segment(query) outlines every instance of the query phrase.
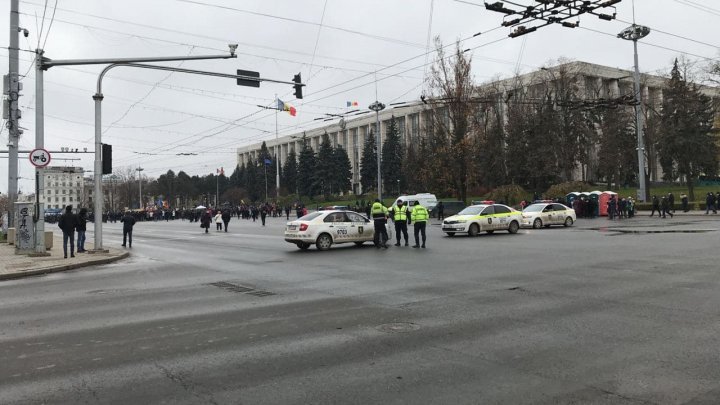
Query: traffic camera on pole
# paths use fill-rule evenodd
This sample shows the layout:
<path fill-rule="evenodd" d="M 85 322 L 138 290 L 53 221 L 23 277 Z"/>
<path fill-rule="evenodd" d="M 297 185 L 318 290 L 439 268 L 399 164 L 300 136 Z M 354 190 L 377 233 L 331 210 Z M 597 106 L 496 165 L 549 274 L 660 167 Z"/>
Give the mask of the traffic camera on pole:
<path fill-rule="evenodd" d="M 295 83 L 294 88 L 295 90 L 294 95 L 297 99 L 301 99 L 303 98 L 302 91 L 302 86 L 304 86 L 304 84 L 302 84 L 301 77 L 301 73 L 297 73 L 299 74 L 294 75 L 293 82 Z"/>

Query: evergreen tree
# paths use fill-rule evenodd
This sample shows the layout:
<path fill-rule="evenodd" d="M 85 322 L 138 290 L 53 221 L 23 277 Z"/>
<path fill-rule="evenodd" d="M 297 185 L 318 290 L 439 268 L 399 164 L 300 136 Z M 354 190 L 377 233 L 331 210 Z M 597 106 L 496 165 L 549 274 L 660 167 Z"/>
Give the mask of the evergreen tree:
<path fill-rule="evenodd" d="M 337 192 L 347 192 L 351 189 L 352 167 L 346 151 L 340 144 L 333 151 L 334 170 L 333 177 L 333 189 Z"/>
<path fill-rule="evenodd" d="M 628 108 L 618 108 L 613 110 L 607 109 L 600 111 L 597 115 L 597 125 L 603 136 L 599 137 L 598 165 L 598 175 L 604 177 L 608 184 L 607 190 L 613 182 L 618 186 L 636 182 L 636 177 L 637 164 L 636 141 L 633 128 L 633 116 Z"/>
<path fill-rule="evenodd" d="M 335 173 L 335 163 L 333 149 L 330 139 L 326 132 L 322 137 L 322 141 L 318 153 L 315 174 L 315 188 L 327 197 L 334 192 L 337 192 L 333 188 Z"/>
<path fill-rule="evenodd" d="M 375 189 L 377 186 L 376 182 L 377 180 L 377 161 L 376 140 L 373 132 L 371 131 L 366 137 L 363 147 L 363 150 L 360 165 L 360 180 L 362 187 L 363 193 L 367 193 L 367 191 Z"/>
<path fill-rule="evenodd" d="M 314 182 L 316 167 L 316 159 L 315 154 L 305 135 L 303 135 L 302 142 L 302 148 L 298 157 L 297 186 L 300 195 L 311 197 L 315 195 Z"/>
<path fill-rule="evenodd" d="M 663 170 L 670 173 L 674 171 L 686 180 L 688 187 L 688 193 L 690 200 L 694 200 L 694 181 L 699 175 L 704 174 L 713 176 L 717 175 L 718 165 L 717 139 L 711 132 L 715 113 L 711 98 L 701 93 L 696 85 L 692 83 L 688 83 L 675 60 L 668 86 L 664 94 L 661 115 L 661 123 L 660 138 L 658 144 L 658 151 Z"/>
<path fill-rule="evenodd" d="M 291 150 L 288 154 L 282 170 L 283 176 L 283 183 L 289 194 L 293 194 L 297 193 L 298 165 L 296 155 L 294 150 Z"/>
<path fill-rule="evenodd" d="M 382 149 L 382 162 L 381 166 L 384 194 L 393 194 L 398 191 L 399 186 L 402 179 L 402 169 L 403 153 L 396 121 L 392 116 L 390 123 Z"/>

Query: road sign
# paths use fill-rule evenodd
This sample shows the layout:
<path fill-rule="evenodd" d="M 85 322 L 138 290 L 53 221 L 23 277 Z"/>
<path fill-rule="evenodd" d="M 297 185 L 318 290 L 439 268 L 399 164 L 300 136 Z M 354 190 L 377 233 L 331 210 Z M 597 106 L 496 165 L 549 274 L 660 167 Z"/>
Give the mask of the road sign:
<path fill-rule="evenodd" d="M 243 86 L 254 87 L 260 87 L 260 80 L 245 79 L 237 78 L 237 85 Z M 249 78 L 253 78 L 255 77 L 259 78 L 260 76 L 259 72 L 242 70 L 238 69 L 236 74 L 239 76 L 244 76 Z"/>
<path fill-rule="evenodd" d="M 29 158 L 32 164 L 36 167 L 45 167 L 50 163 L 51 159 L 50 153 L 47 150 L 40 148 L 30 151 Z"/>

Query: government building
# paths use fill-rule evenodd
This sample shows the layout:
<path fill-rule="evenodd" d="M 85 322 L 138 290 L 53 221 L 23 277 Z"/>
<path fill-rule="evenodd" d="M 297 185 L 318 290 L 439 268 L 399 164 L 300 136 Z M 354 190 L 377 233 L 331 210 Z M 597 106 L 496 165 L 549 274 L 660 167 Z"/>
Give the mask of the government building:
<path fill-rule="evenodd" d="M 582 62 L 570 62 L 508 79 L 483 84 L 478 87 L 478 94 L 488 95 L 496 100 L 493 105 L 502 111 L 504 103 L 520 90 L 528 97 L 542 97 L 543 92 L 555 82 L 572 77 L 574 85 L 578 87 L 578 96 L 584 100 L 615 99 L 624 96 L 632 97 L 634 93 L 633 71 Z M 335 123 L 275 139 L 265 141 L 271 155 L 280 156 L 280 163 L 284 162 L 289 152 L 294 150 L 297 156 L 302 147 L 303 134 L 315 152 L 319 150 L 323 134 L 327 133 L 334 147 L 340 144 L 347 152 L 352 166 L 352 192 L 356 194 L 362 193 L 359 176 L 363 145 L 369 133 L 375 133 L 376 119 L 375 113 L 370 112 L 359 117 L 342 119 Z M 391 119 L 395 118 L 402 144 L 412 143 L 424 135 L 425 128 L 431 117 L 428 105 L 419 101 L 401 106 L 389 106 L 380 112 L 381 140 L 384 141 Z M 664 89 L 668 78 L 653 75 L 641 74 L 641 89 L 643 103 L 652 106 L 658 110 L 662 103 Z M 259 154 L 262 142 L 237 148 L 237 164 L 242 165 L 256 161 Z M 573 180 L 594 181 L 593 156 L 587 168 L 579 164 L 573 175 Z M 646 164 L 651 165 L 652 181 L 657 181 L 662 178 L 662 171 L 657 157 L 651 153 Z M 702 91 L 712 97 L 720 96 L 717 88 L 701 87 Z"/>

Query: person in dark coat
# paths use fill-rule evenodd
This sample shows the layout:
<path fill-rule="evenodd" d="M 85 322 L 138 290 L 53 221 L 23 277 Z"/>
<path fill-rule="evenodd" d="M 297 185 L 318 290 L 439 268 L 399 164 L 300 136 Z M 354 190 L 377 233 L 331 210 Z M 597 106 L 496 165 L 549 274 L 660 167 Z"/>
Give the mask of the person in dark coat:
<path fill-rule="evenodd" d="M 689 211 L 689 201 L 687 195 L 683 194 L 681 194 L 681 207 L 684 213 Z"/>
<path fill-rule="evenodd" d="M 125 247 L 127 243 L 130 248 L 132 247 L 132 235 L 133 227 L 136 222 L 135 218 L 131 215 L 130 211 L 126 211 L 125 215 L 120 219 L 123 224 L 123 242 L 122 246 Z"/>
<path fill-rule="evenodd" d="M 207 211 L 203 213 L 201 219 L 200 218 L 202 228 L 205 228 L 205 233 L 209 233 L 208 232 L 212 218 L 212 215 L 209 209 Z"/>
<path fill-rule="evenodd" d="M 74 258 L 74 236 L 77 226 L 77 217 L 72 211 L 72 205 L 68 205 L 58 221 L 58 227 L 62 230 L 63 234 L 63 244 L 64 258 L 68 257 L 67 253 L 68 241 L 70 245 L 70 256 Z"/>
<path fill-rule="evenodd" d="M 224 231 L 227 232 L 227 230 L 228 224 L 231 218 L 231 214 L 230 210 L 226 210 L 222 212 L 221 217 L 222 220 L 224 225 Z"/>
<path fill-rule="evenodd" d="M 715 205 L 716 201 L 716 198 L 711 191 L 707 194 L 706 201 L 706 215 L 708 215 L 710 210 L 712 210 L 714 214 L 717 214 L 717 210 Z"/>
<path fill-rule="evenodd" d="M 85 248 L 85 244 L 86 236 L 85 238 L 86 229 L 87 217 L 86 219 L 87 210 L 83 207 L 79 212 L 77 218 L 77 252 L 80 253 L 86 252 Z"/>
<path fill-rule="evenodd" d="M 262 225 L 263 226 L 265 226 L 265 222 L 268 211 L 268 209 L 267 205 L 263 205 L 260 210 L 260 214 Z"/>
<path fill-rule="evenodd" d="M 666 218 L 666 215 L 669 214 L 672 218 L 673 216 L 672 211 L 671 213 L 670 208 L 669 199 L 664 196 L 663 195 L 661 203 L 662 213 L 662 218 Z"/>
<path fill-rule="evenodd" d="M 675 211 L 675 198 L 672 192 L 671 192 L 668 194 L 668 198 L 669 208 L 673 213 L 674 215 Z"/>
<path fill-rule="evenodd" d="M 657 196 L 655 194 L 652 198 L 652 211 L 650 217 L 652 217 L 657 209 L 658 214 L 658 218 L 662 216 L 662 212 L 660 209 L 660 202 Z"/>

